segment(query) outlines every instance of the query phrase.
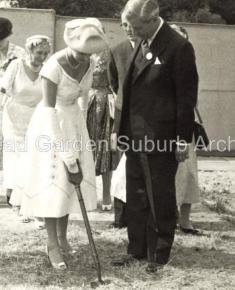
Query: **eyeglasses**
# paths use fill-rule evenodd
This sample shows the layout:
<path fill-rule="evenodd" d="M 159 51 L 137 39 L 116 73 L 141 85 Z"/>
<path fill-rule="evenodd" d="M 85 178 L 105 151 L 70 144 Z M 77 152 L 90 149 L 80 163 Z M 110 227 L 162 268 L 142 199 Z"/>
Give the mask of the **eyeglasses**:
<path fill-rule="evenodd" d="M 120 26 L 124 28 L 126 28 L 130 27 L 130 24 L 129 24 L 125 22 L 121 23 L 120 22 Z"/>

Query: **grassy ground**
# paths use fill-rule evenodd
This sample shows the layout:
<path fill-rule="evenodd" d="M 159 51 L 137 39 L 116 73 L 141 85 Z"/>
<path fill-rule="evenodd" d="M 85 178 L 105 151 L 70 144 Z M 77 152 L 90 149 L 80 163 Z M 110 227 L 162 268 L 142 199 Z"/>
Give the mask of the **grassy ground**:
<path fill-rule="evenodd" d="M 204 172 L 200 171 L 199 174 L 199 178 L 201 190 L 201 194 L 203 203 L 213 210 L 221 214 L 224 214 L 225 217 L 230 218 L 230 220 L 235 222 L 235 171 L 222 172 L 224 171 L 212 171 Z"/>
<path fill-rule="evenodd" d="M 109 221 L 92 222 L 92 227 L 94 231 L 94 235 L 101 261 L 104 278 L 111 281 L 110 285 L 101 286 L 96 289 L 120 289 L 124 290 L 141 289 L 165 289 L 196 289 L 211 289 L 235 290 L 235 225 L 222 218 L 217 212 L 210 211 L 207 207 L 200 205 L 194 208 L 192 218 L 196 226 L 202 230 L 202 235 L 192 237 L 184 235 L 177 231 L 170 263 L 155 275 L 149 275 L 145 273 L 146 262 L 136 263 L 128 268 L 115 268 L 110 265 L 111 259 L 126 252 L 127 239 L 125 230 L 116 230 L 108 228 Z M 0 208 L 0 226 L 1 230 L 0 241 L 0 290 L 18 289 L 36 290 L 91 289 L 89 282 L 96 280 L 96 274 L 90 254 L 85 230 L 82 221 L 71 221 L 69 227 L 69 239 L 72 245 L 79 253 L 67 260 L 69 268 L 64 272 L 57 272 L 49 266 L 45 252 L 46 232 L 34 229 L 33 224 L 20 224 L 16 219 L 13 213 L 7 208 Z M 206 181 L 214 178 L 205 177 L 205 174 L 200 174 L 200 183 L 208 189 Z M 202 196 L 209 200 L 209 194 L 205 195 L 204 191 Z M 110 213 L 109 220 L 113 219 Z"/>

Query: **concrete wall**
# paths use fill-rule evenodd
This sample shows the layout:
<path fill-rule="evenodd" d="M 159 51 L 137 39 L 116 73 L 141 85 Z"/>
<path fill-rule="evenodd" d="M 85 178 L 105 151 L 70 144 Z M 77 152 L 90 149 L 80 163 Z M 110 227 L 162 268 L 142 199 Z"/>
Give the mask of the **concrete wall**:
<path fill-rule="evenodd" d="M 228 140 L 228 137 L 235 140 L 235 120 L 234 112 L 235 104 L 235 26 L 198 24 L 191 24 L 181 23 L 181 25 L 187 29 L 191 41 L 195 49 L 200 80 L 199 91 L 199 108 L 210 138 L 218 141 L 221 139 Z M 50 10 L 12 9 L 0 9 L 0 15 L 8 17 L 11 19 L 14 25 L 14 34 L 11 39 L 16 43 L 23 45 L 25 38 L 31 34 L 40 33 L 46 34 L 54 40 L 55 50 L 59 50 L 65 46 L 63 39 L 64 24 L 72 18 L 68 17 L 55 16 L 54 12 Z M 110 44 L 114 45 L 119 42 L 125 37 L 119 24 L 119 21 L 111 19 L 100 19 L 104 25 Z M 235 157 L 235 142 L 230 146 Z M 215 145 L 211 149 L 216 150 Z M 222 153 L 227 156 L 228 152 Z"/>
<path fill-rule="evenodd" d="M 52 43 L 54 44 L 55 27 L 55 10 L 49 10 L 27 9 L 0 9 L 0 17 L 6 17 L 10 19 L 13 24 L 13 34 L 11 37 L 11 41 L 23 47 L 25 43 L 25 39 L 30 36 L 36 34 L 41 34 L 46 35 L 52 39 Z"/>
<path fill-rule="evenodd" d="M 199 86 L 199 108 L 209 135 L 211 138 L 216 140 L 221 139 L 228 140 L 228 136 L 235 140 L 235 114 L 234 115 L 235 102 L 235 26 L 193 24 L 184 24 L 185 27 L 189 33 L 189 36 L 195 48 L 200 81 Z M 233 150 L 235 150 L 235 141 L 234 141 L 232 145 Z"/>

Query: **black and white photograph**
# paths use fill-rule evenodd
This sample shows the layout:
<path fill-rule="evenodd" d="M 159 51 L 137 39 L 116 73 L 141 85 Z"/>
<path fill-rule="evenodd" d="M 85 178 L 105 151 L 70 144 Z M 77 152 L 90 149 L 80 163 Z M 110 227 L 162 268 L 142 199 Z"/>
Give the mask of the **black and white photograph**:
<path fill-rule="evenodd" d="M 146 290 L 235 290 L 235 31 L 235 0 L 13 0 L 0 0 L 0 290 Z"/>

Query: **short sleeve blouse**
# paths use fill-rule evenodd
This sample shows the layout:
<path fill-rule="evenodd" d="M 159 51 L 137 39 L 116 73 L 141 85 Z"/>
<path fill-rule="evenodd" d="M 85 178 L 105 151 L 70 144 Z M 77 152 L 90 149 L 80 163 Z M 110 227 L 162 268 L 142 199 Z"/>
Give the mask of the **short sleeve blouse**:
<path fill-rule="evenodd" d="M 57 89 L 56 104 L 62 104 L 66 105 L 75 103 L 78 98 L 88 98 L 88 92 L 91 86 L 92 82 L 92 76 L 94 65 L 91 60 L 90 66 L 80 82 L 68 75 L 66 71 L 63 68 L 58 62 L 56 58 L 59 52 L 50 57 L 41 70 L 40 75 L 43 77 L 48 79 L 57 85 Z"/>
<path fill-rule="evenodd" d="M 48 60 L 43 66 L 40 72 L 40 75 L 43 77 L 48 79 L 54 83 L 58 85 L 61 79 L 62 69 L 59 65 L 55 57 L 53 56 L 51 56 Z"/>

